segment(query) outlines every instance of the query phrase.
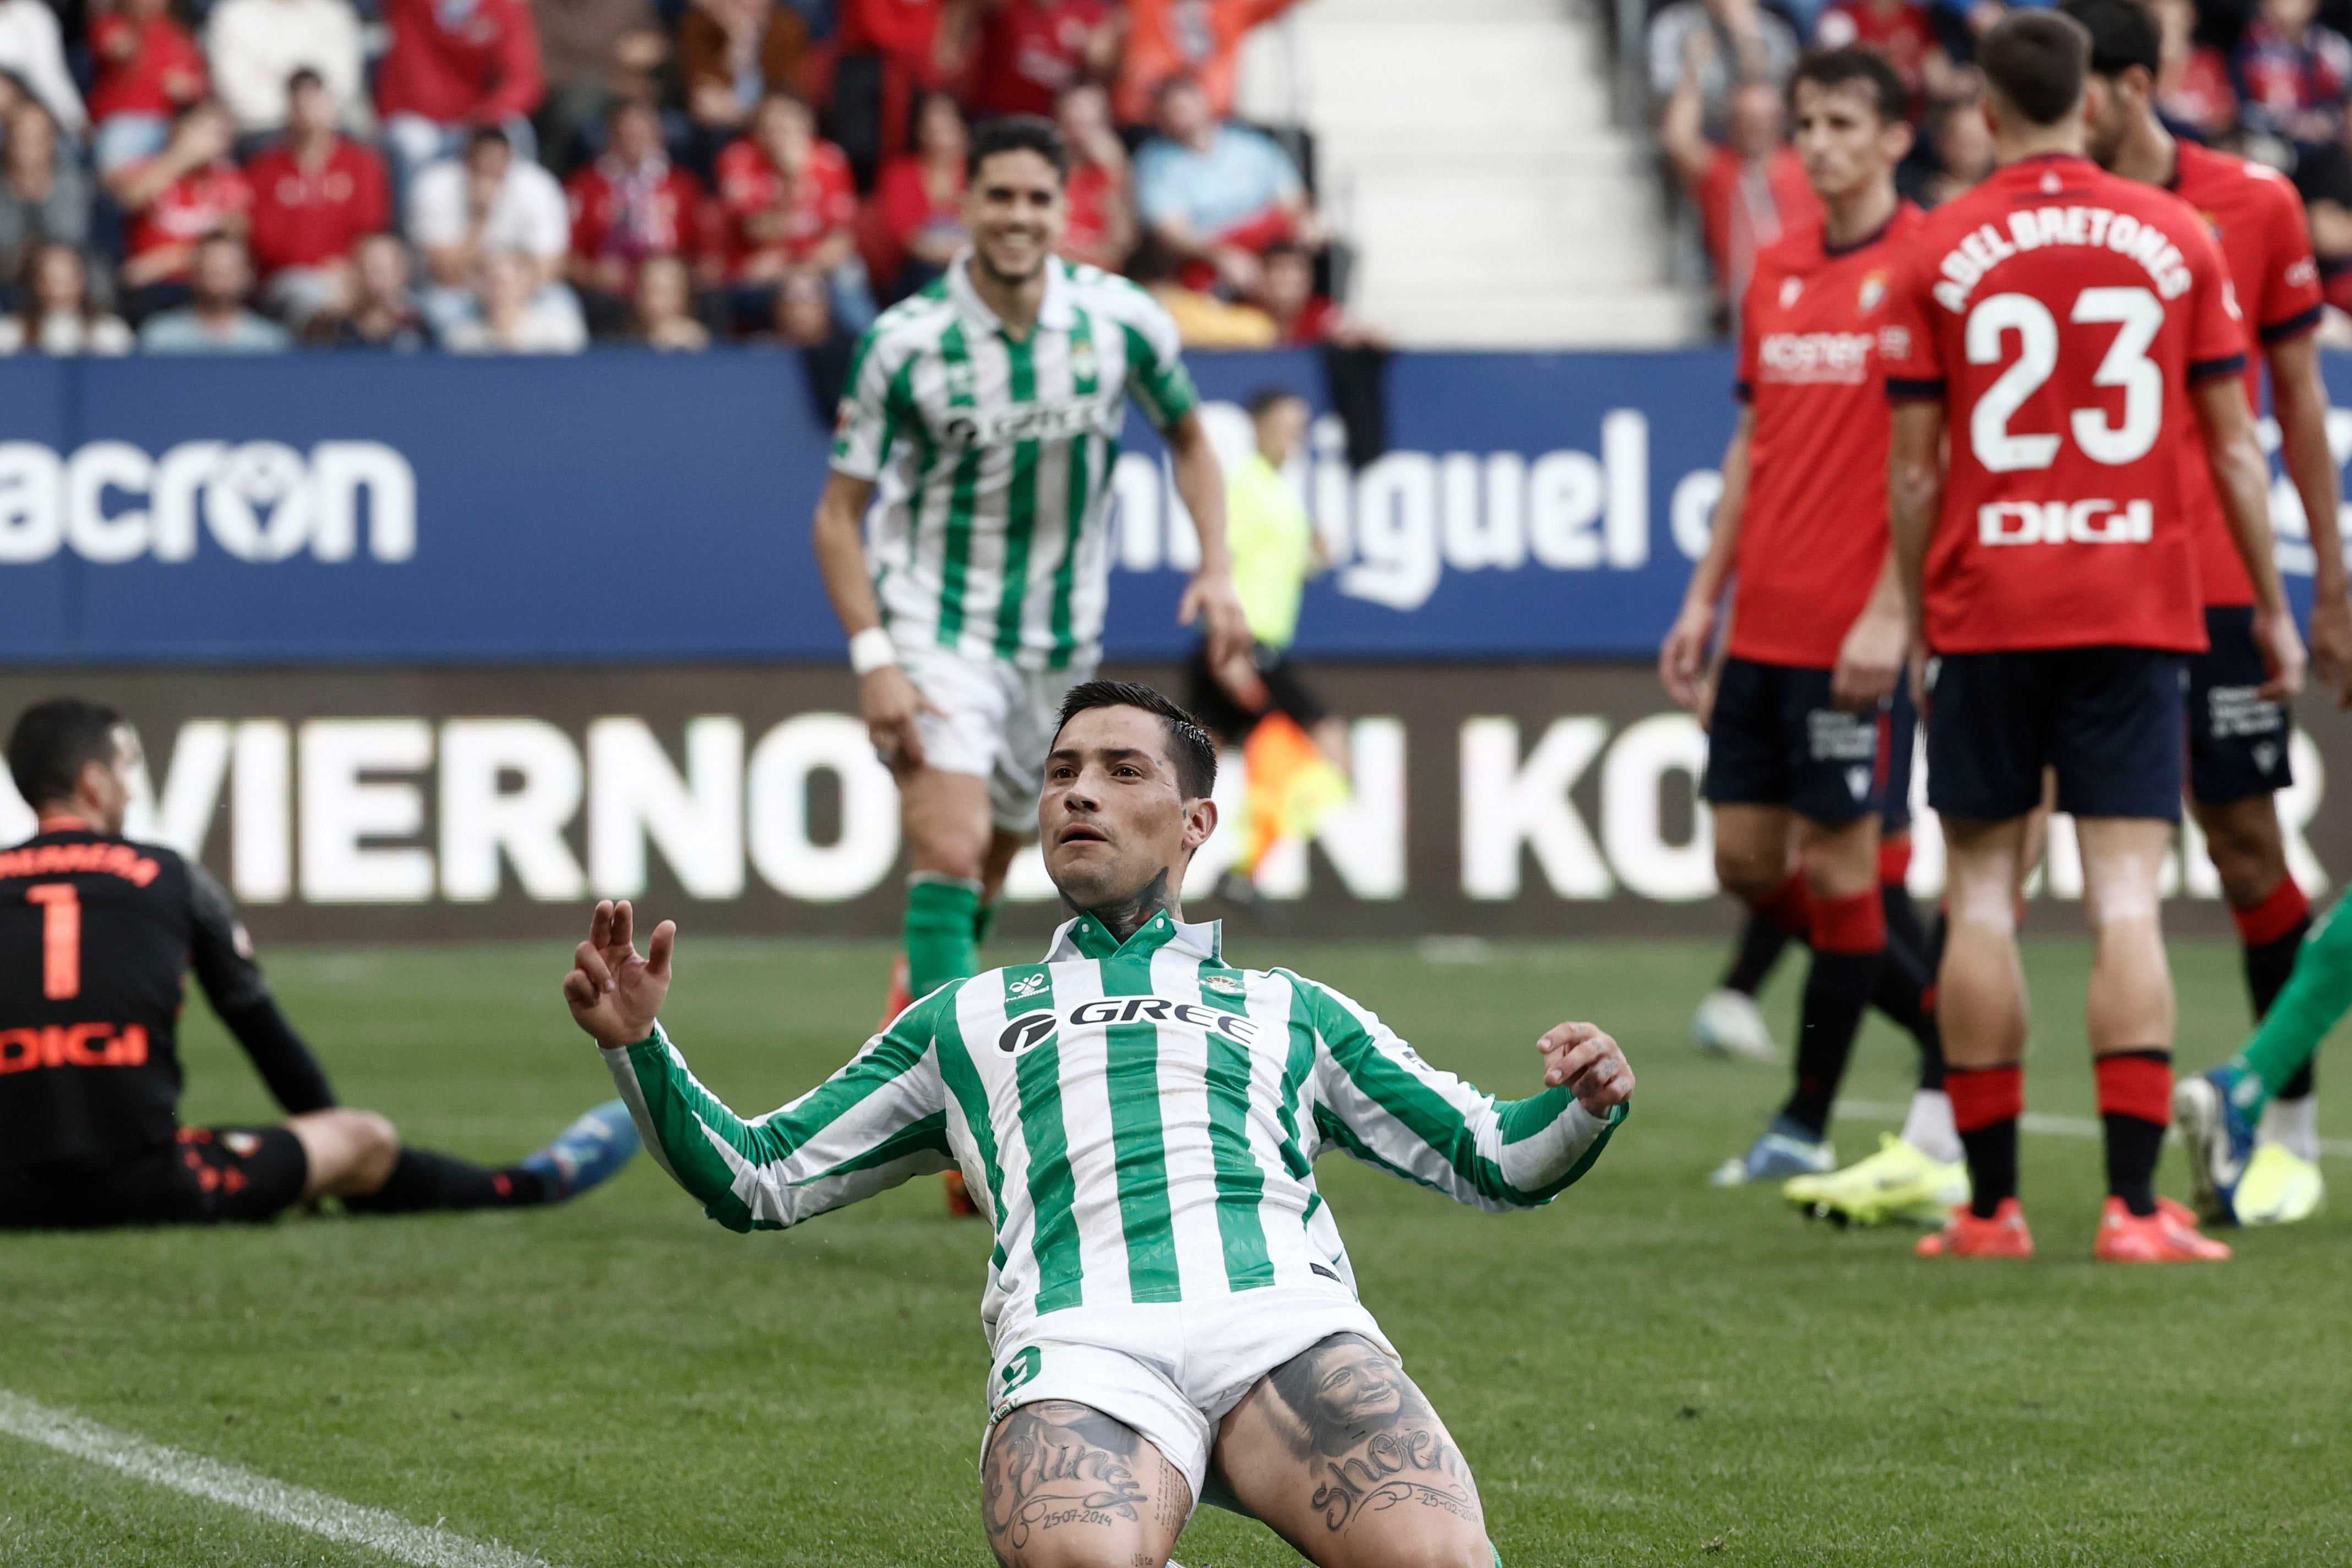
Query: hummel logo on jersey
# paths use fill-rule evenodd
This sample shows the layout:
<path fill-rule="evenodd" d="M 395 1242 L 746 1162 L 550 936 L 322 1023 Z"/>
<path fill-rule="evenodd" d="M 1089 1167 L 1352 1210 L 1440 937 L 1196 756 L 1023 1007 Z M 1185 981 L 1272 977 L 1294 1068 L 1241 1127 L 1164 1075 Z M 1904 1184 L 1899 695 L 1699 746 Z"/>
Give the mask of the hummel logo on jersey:
<path fill-rule="evenodd" d="M 2153 538 L 2153 507 L 2147 500 L 2131 500 L 2118 510 L 2116 502 L 2104 499 L 2071 501 L 2010 501 L 1989 503 L 1979 507 L 1979 543 L 1989 546 L 2052 543 L 2147 543 Z"/>
<path fill-rule="evenodd" d="M 1022 998 L 1034 994 L 1045 986 L 1048 977 L 1042 972 L 1027 975 L 1013 982 L 1007 986 L 1008 995 L 1014 998 Z"/>

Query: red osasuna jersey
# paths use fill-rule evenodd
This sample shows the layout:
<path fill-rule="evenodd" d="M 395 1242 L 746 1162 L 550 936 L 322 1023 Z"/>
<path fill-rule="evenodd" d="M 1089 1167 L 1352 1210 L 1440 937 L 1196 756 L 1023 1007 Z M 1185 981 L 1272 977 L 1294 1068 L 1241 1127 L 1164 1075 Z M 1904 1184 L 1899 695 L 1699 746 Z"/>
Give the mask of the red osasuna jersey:
<path fill-rule="evenodd" d="M 2252 358 L 2257 351 L 2310 331 L 2319 324 L 2324 305 L 2303 202 L 2289 181 L 2268 167 L 2183 141 L 2179 142 L 2175 178 L 2167 188 L 2199 212 L 2214 230 L 2244 319 L 2249 363 L 2245 382 L 2250 405 L 2257 404 L 2259 380 Z M 2212 484 L 2200 432 L 2198 440 L 2182 443 L 2183 485 L 2191 509 L 2204 603 L 2213 605 L 2249 605 L 2254 602 L 2252 588 Z"/>
<path fill-rule="evenodd" d="M 1906 202 L 1877 233 L 1852 246 L 1831 249 L 1818 224 L 1768 247 L 1759 255 L 1741 315 L 1739 392 L 1752 411 L 1748 487 L 1740 521 L 1730 654 L 1777 665 L 1832 668 L 1844 636 L 1865 605 L 1889 547 L 1885 484 L 1889 421 L 1877 352 L 1895 259 L 1924 216 Z"/>
<path fill-rule="evenodd" d="M 1948 452 L 1942 502 L 1925 560 L 1926 637 L 1938 653 L 2116 645 L 2194 652 L 2206 646 L 2191 516 L 2181 489 L 2179 446 L 2199 428 L 2188 393 L 2193 382 L 2243 371 L 2245 332 L 2219 250 L 2196 212 L 2167 193 L 2105 173 L 2082 156 L 2048 153 L 2009 163 L 1971 191 L 1927 215 L 1906 243 L 1881 344 L 1889 398 L 1939 401 L 1946 413 Z"/>

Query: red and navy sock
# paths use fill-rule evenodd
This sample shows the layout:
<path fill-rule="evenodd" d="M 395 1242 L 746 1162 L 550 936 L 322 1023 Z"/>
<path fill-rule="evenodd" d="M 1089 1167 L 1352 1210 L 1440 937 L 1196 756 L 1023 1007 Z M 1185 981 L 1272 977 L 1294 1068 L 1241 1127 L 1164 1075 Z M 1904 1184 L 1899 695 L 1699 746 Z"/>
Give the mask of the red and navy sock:
<path fill-rule="evenodd" d="M 1733 963 L 1720 982 L 1721 987 L 1752 997 L 1759 992 L 1775 963 L 1792 939 L 1787 931 L 1751 908 L 1743 922 Z"/>
<path fill-rule="evenodd" d="M 1991 1218 L 2002 1201 L 2016 1196 L 2018 1185 L 2017 1135 L 2023 1106 L 2021 1065 L 1969 1068 L 1948 1067 L 1944 1082 L 1952 1104 L 1955 1126 L 1964 1149 L 1972 1187 L 1971 1212 L 1979 1218 Z"/>
<path fill-rule="evenodd" d="M 1813 953 L 1801 1008 L 1794 1089 L 1781 1114 L 1822 1137 L 1864 1015 L 1876 989 L 1887 946 L 1883 905 L 1876 889 L 1868 892 L 1812 902 L 1811 925 Z"/>
<path fill-rule="evenodd" d="M 2255 1018 L 2264 1017 L 2292 975 L 2297 954 L 2313 921 L 2307 898 L 2290 874 L 2260 903 L 2249 909 L 2231 910 L 2242 941 L 2245 976 Z M 2313 1091 L 2311 1063 L 2309 1058 L 2278 1091 L 2276 1098 L 2292 1100 L 2306 1097 Z"/>
<path fill-rule="evenodd" d="M 386 1182 L 373 1194 L 344 1197 L 343 1208 L 353 1213 L 391 1214 L 533 1205 L 549 1200 L 544 1181 L 538 1173 L 518 1166 L 493 1169 L 429 1151 L 404 1147 Z"/>
<path fill-rule="evenodd" d="M 2109 1190 L 2136 1215 L 2144 1217 L 2156 1212 L 2153 1179 L 2170 1112 L 2172 1080 L 2170 1051 L 2153 1047 L 2099 1056 L 2095 1064 L 2098 1106 L 2104 1129 Z"/>

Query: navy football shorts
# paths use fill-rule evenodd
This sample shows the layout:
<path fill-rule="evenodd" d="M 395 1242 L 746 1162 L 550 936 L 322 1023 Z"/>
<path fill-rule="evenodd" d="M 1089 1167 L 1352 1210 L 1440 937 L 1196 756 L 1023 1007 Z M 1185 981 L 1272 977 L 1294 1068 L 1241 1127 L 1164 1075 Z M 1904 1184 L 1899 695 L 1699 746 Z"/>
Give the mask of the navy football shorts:
<path fill-rule="evenodd" d="M 1778 665 L 1731 657 L 1725 661 L 1712 710 L 1709 756 L 1703 793 L 1708 803 L 1782 805 L 1815 821 L 1840 823 L 1878 814 L 1887 833 L 1907 831 L 1909 784 L 1916 720 L 1906 682 L 1875 713 L 1857 714 L 1839 710 L 1831 703 L 1831 669 Z"/>
<path fill-rule="evenodd" d="M 2179 820 L 2184 765 L 2184 661 L 2179 653 L 2141 647 L 2105 647 L 1947 654 L 1931 662 L 1927 724 L 1928 803 L 1939 813 L 1994 822 L 2021 816 L 2042 800 L 2043 767 L 2055 766 L 2058 779 L 2057 809 L 2077 816 Z"/>
<path fill-rule="evenodd" d="M 2187 656 L 2189 758 L 2190 794 L 2200 804 L 2221 805 L 2281 790 L 2293 783 L 2289 754 L 2291 721 L 2287 707 L 2255 696 L 2268 676 L 2252 634 L 2253 614 L 2252 606 L 2209 606 L 2205 611 L 2210 647 L 2207 652 Z"/>

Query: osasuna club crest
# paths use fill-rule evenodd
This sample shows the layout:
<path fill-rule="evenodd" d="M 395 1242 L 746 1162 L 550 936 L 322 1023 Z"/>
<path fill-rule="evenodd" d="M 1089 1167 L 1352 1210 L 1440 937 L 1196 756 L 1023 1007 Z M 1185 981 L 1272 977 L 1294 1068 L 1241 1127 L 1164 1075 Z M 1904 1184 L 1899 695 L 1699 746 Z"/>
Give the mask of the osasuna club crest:
<path fill-rule="evenodd" d="M 997 1049 L 1007 1056 L 1017 1056 L 1045 1043 L 1064 1028 L 1099 1028 L 1140 1023 L 1181 1025 L 1217 1034 L 1246 1046 L 1255 1038 L 1258 1026 L 1247 1018 L 1206 1006 L 1150 996 L 1094 998 L 1054 1010 L 1027 1013 L 1009 1021 L 997 1037 Z"/>

